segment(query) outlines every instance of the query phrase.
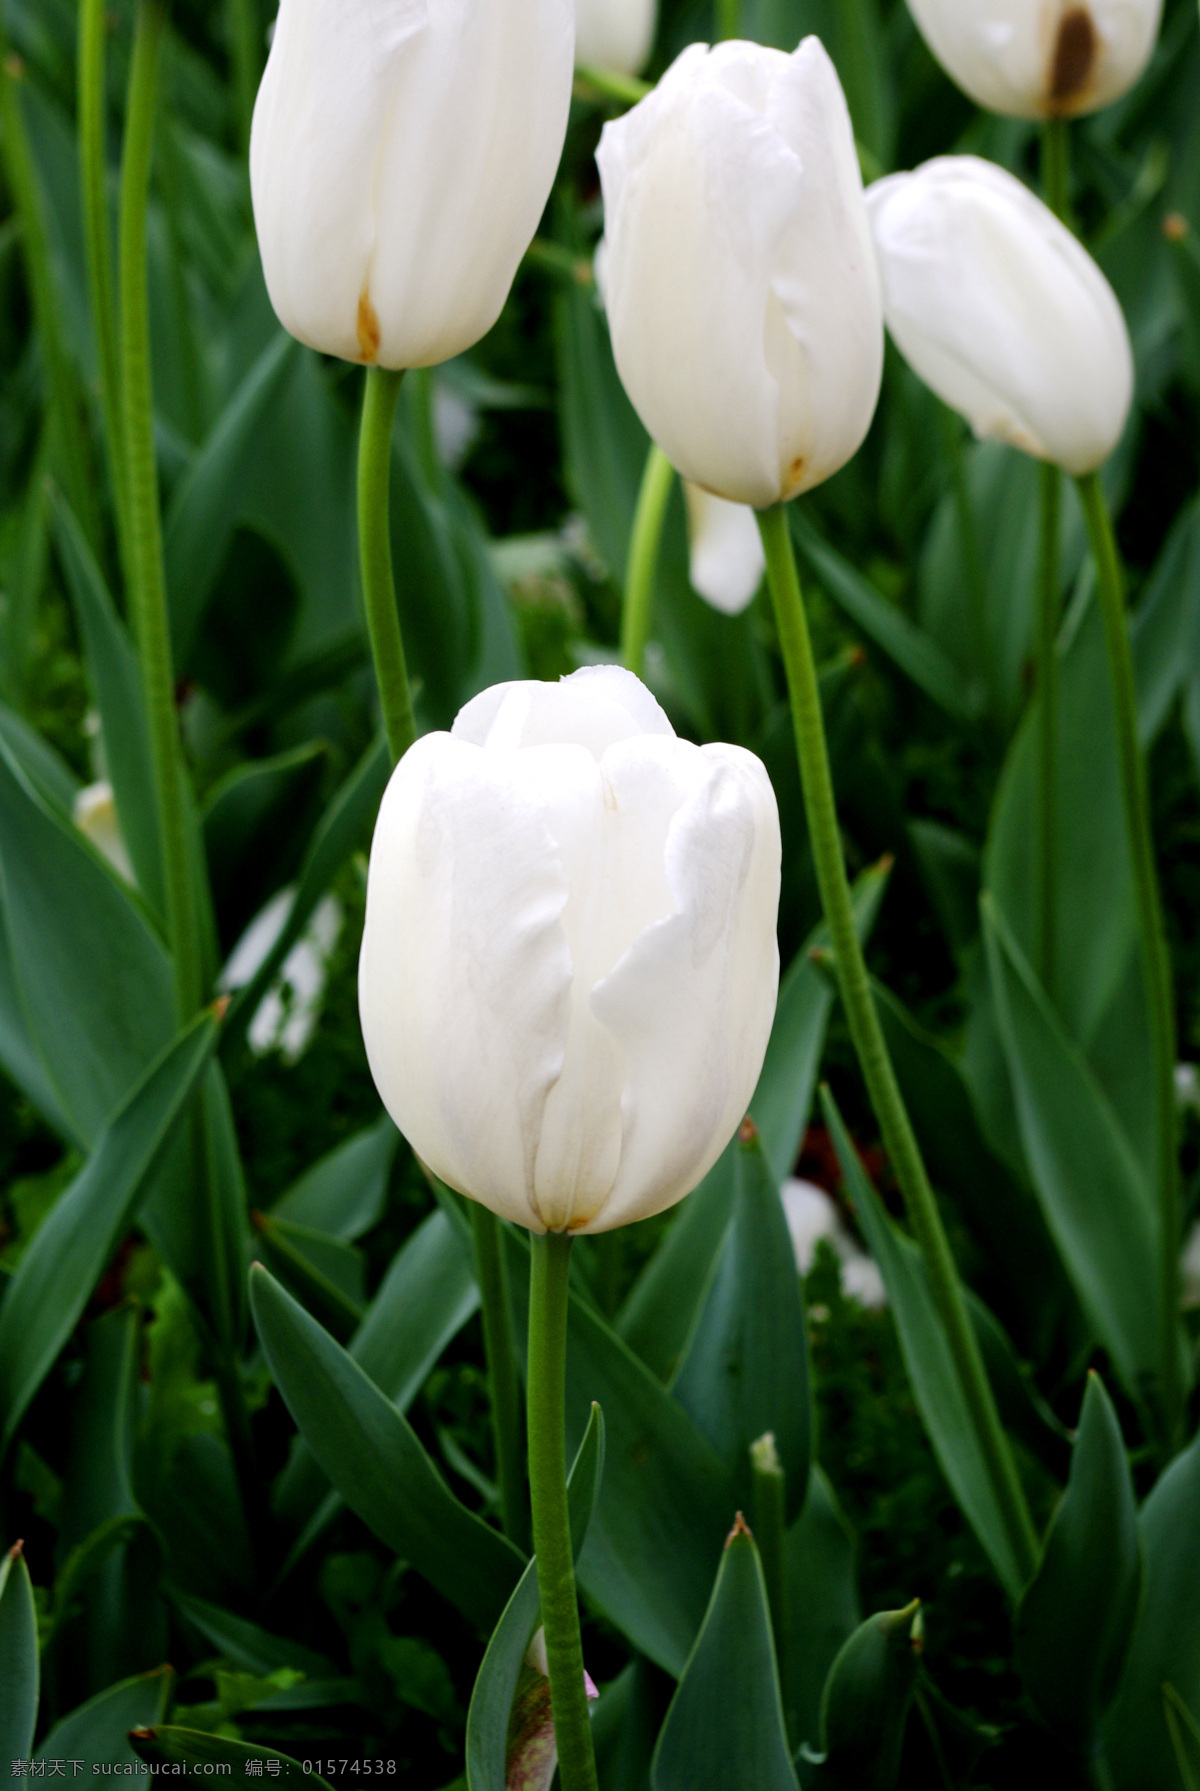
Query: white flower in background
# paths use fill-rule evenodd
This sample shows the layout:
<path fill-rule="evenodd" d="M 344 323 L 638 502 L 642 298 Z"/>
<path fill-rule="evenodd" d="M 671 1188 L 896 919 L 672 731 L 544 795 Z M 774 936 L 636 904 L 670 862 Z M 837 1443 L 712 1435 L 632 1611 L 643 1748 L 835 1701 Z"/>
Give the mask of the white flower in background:
<path fill-rule="evenodd" d="M 1132 398 L 1134 371 L 1129 337 L 1119 302 L 1098 266 L 1067 228 L 1021 182 L 988 161 L 961 155 L 934 159 L 911 173 L 891 175 L 868 188 L 867 202 L 883 283 L 885 319 L 897 346 L 916 373 L 982 437 L 998 438 L 1081 476 L 1105 461 L 1121 436 Z"/>
<path fill-rule="evenodd" d="M 839 469 L 858 448 L 869 426 L 878 395 L 884 349 L 880 297 L 850 119 L 832 63 L 817 39 L 810 37 L 792 55 L 742 42 L 690 46 L 678 57 L 653 91 L 626 115 L 605 125 L 597 155 L 605 204 L 604 290 L 614 354 L 620 376 L 645 427 L 684 478 L 732 501 L 763 508 L 813 487 Z"/>
<path fill-rule="evenodd" d="M 1200 1068 L 1194 1063 L 1181 1062 L 1175 1065 L 1174 1082 L 1177 1105 L 1181 1112 L 1191 1111 L 1200 1117 Z"/>
<path fill-rule="evenodd" d="M 518 1677 L 509 1726 L 505 1765 L 505 1791 L 549 1791 L 557 1768 L 557 1746 L 553 1718 L 544 1627 L 538 1627 L 530 1644 Z M 598 1689 L 585 1668 L 585 1687 L 589 1701 L 599 1698 Z"/>
<path fill-rule="evenodd" d="M 603 1231 L 665 1209 L 683 1197 L 712 1165 L 744 1115 L 762 1063 L 774 1013 L 778 976 L 776 932 L 781 850 L 776 800 L 762 764 L 742 747 L 680 741 L 648 689 L 621 668 L 598 665 L 553 684 L 518 682 L 487 689 L 461 711 L 451 732 L 426 735 L 401 759 L 384 796 L 372 846 L 360 972 L 360 1011 L 369 1064 L 385 1105 L 419 1157 L 449 1185 L 534 1231 Z"/>
<path fill-rule="evenodd" d="M 1005 115 L 1030 119 L 1080 115 L 1107 105 L 1129 89 L 1146 68 L 1158 35 L 1163 0 L 909 0 L 910 10 L 929 47 L 951 78 L 979 105 Z"/>
<path fill-rule="evenodd" d="M 285 957 L 279 973 L 256 1010 L 246 1034 L 249 1045 L 257 1056 L 278 1049 L 286 1063 L 293 1064 L 304 1054 L 314 1034 L 327 981 L 329 963 L 341 933 L 345 915 L 338 897 L 326 894 L 317 905 L 301 935 Z M 247 927 L 220 975 L 219 988 L 232 992 L 250 984 L 282 933 L 295 899 L 295 889 L 290 886 L 278 892 Z"/>
<path fill-rule="evenodd" d="M 814 1262 L 818 1243 L 824 1238 L 830 1243 L 840 1261 L 840 1280 L 843 1293 L 867 1308 L 877 1308 L 886 1304 L 886 1293 L 881 1273 L 873 1258 L 861 1249 L 843 1223 L 838 1207 L 825 1190 L 808 1180 L 790 1178 L 783 1183 L 781 1195 L 800 1275 L 807 1275 Z"/>
<path fill-rule="evenodd" d="M 650 55 L 657 25 L 657 0 L 576 0 L 576 36 L 575 59 L 577 65 L 609 69 L 630 75 L 639 75 Z"/>
<path fill-rule="evenodd" d="M 119 823 L 112 786 L 108 781 L 100 781 L 79 789 L 74 800 L 72 815 L 77 827 L 126 882 L 136 885 L 136 879 Z"/>
<path fill-rule="evenodd" d="M 689 529 L 689 576 L 693 589 L 713 607 L 728 615 L 737 615 L 751 603 L 760 585 L 765 571 L 765 555 L 754 511 L 744 505 L 731 503 L 685 481 L 684 487 Z"/>
<path fill-rule="evenodd" d="M 1200 1220 L 1192 1226 L 1185 1243 L 1181 1261 L 1181 1303 L 1184 1308 L 1200 1307 Z"/>
<path fill-rule="evenodd" d="M 495 323 L 549 194 L 564 142 L 573 73 L 574 0 L 353 0 L 283 0 L 254 114 L 250 151 L 252 197 L 264 272 L 271 301 L 284 326 L 302 342 L 345 359 L 394 368 L 434 365 L 468 348 Z"/>

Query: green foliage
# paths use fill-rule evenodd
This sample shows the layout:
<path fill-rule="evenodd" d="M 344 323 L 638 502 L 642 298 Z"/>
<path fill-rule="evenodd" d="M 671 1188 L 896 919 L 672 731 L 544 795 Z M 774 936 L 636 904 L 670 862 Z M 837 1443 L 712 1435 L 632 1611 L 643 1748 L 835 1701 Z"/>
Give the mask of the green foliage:
<path fill-rule="evenodd" d="M 355 1756 L 415 1786 L 500 1787 L 513 1697 L 537 1609 L 535 1571 L 502 1535 L 473 1250 L 457 1202 L 429 1182 L 377 1102 L 356 1023 L 365 851 L 388 773 L 359 595 L 352 485 L 360 374 L 291 343 L 270 311 L 255 248 L 244 153 L 245 111 L 270 7 L 174 0 L 166 33 L 147 236 L 155 416 L 190 862 L 207 1000 L 229 955 L 272 904 L 284 920 L 224 1013 L 176 1036 L 145 702 L 112 494 L 81 211 L 74 0 L 10 0 L 5 17 L 0 202 L 0 1066 L 0 1756 L 229 1765 L 233 1784 Z M 884 1030 L 952 1240 L 979 1346 L 1044 1544 L 1038 1575 L 1025 1586 L 974 1446 L 921 1259 L 903 1227 L 834 988 L 798 785 L 775 625 L 763 598 L 729 619 L 690 589 L 684 504 L 671 494 L 655 588 L 646 677 L 680 733 L 758 751 L 777 789 L 784 837 L 780 1007 L 752 1108 L 760 1145 L 733 1145 L 677 1211 L 575 1246 L 567 1382 L 586 1662 L 602 1693 L 593 1721 L 602 1791 L 840 1784 L 1016 1791 L 1042 1772 L 1069 1786 L 1101 1755 L 1116 1791 L 1200 1787 L 1200 1469 L 1193 1421 L 1173 1435 L 1157 1401 L 1168 1348 L 1187 1356 L 1197 1327 L 1164 1311 L 1149 1041 L 1102 637 L 1078 506 L 1062 506 L 1053 964 L 1038 959 L 1037 467 L 1002 444 L 974 443 L 889 350 L 878 417 L 859 456 L 793 510 L 845 847 Z M 619 382 L 590 264 L 602 223 L 592 154 L 609 101 L 578 95 L 553 200 L 496 328 L 464 357 L 407 379 L 391 459 L 393 551 L 421 727 L 441 727 L 484 684 L 614 658 L 629 532 L 649 441 Z M 1134 417 L 1106 477 L 1131 581 L 1130 627 L 1184 1062 L 1200 1053 L 1200 126 L 1200 38 L 1193 0 L 1168 0 L 1156 59 L 1126 99 L 1072 126 L 1072 211 L 1124 305 L 1138 361 Z M 841 75 L 868 172 L 960 150 L 987 155 L 1036 185 L 1036 131 L 976 113 L 929 56 L 903 0 L 743 0 L 741 30 L 782 48 L 819 32 Z M 861 1306 L 827 1242 L 800 1286 L 778 1189 L 796 1170 L 820 1183 L 884 1274 L 888 1307 Z M 729 1527 L 752 1499 L 746 1445 L 770 1429 L 787 1474 L 777 1638 L 754 1543 Z M 329 894 L 341 908 L 308 1041 L 262 1043 L 264 1004 L 294 1024 L 304 1001 L 278 979 Z M 109 8 L 104 183 L 115 196 L 134 6 Z M 109 782 L 132 884 L 72 819 L 84 784 Z M 664 0 L 649 79 L 714 21 L 694 0 Z M 519 1349 L 528 1258 L 505 1232 Z M 820 1075 L 837 1094 L 827 1130 L 810 1112 Z M 1195 1216 L 1196 1121 L 1180 1137 Z M 925 1655 L 915 1659 L 910 1600 L 920 1594 Z"/>

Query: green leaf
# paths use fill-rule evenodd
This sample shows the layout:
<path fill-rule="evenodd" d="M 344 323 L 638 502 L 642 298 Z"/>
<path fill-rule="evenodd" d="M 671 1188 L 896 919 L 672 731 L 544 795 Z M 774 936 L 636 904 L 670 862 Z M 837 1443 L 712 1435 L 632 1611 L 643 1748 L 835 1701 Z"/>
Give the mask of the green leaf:
<path fill-rule="evenodd" d="M 82 639 L 91 690 L 100 718 L 108 777 L 111 782 L 121 830 L 138 885 L 155 916 L 163 914 L 162 863 L 150 739 L 141 675 L 135 650 L 119 618 L 96 558 L 65 498 L 56 492 L 52 500 L 55 538 Z"/>
<path fill-rule="evenodd" d="M 785 1474 L 786 1521 L 791 1522 L 801 1509 L 808 1484 L 811 1430 L 807 1336 L 802 1287 L 777 1181 L 756 1133 L 736 1142 L 734 1215 L 687 1353 L 672 1391 L 732 1471 L 743 1505 L 752 1504 L 751 1443 L 770 1430 Z"/>
<path fill-rule="evenodd" d="M 664 1238 L 634 1286 L 615 1322 L 619 1335 L 663 1381 L 670 1380 L 682 1359 L 728 1227 L 733 1204 L 735 1142 L 731 1143 L 703 1182 L 681 1205 Z M 828 1019 L 836 995 L 830 980 L 813 962 L 812 953 L 829 943 L 824 922 L 812 931 L 783 977 L 764 1063 L 750 1108 L 778 1182 L 790 1175 L 807 1125 Z M 886 860 L 859 875 L 853 890 L 855 915 L 862 939 L 869 935 L 887 886 L 891 862 Z"/>
<path fill-rule="evenodd" d="M 154 1163 L 198 1085 L 219 1033 L 216 1016 L 211 1011 L 200 1016 L 149 1070 L 99 1138 L 86 1163 L 39 1228 L 23 1257 L 0 1310 L 0 1414 L 4 1418 L 2 1451 L 6 1449 L 25 1410 L 71 1332 L 132 1217 Z"/>
<path fill-rule="evenodd" d="M 311 809 L 325 766 L 327 751 L 324 741 L 310 741 L 268 758 L 249 761 L 229 772 L 210 793 L 202 820 L 205 852 L 222 940 L 233 942 L 286 879 L 299 858 L 306 824 L 311 825 Z"/>
<path fill-rule="evenodd" d="M 32 1750 L 39 1699 L 39 1670 L 37 1620 L 31 1584 L 21 1545 L 18 1541 L 0 1563 L 0 1691 L 0 1757 L 8 1761 L 27 1759 Z"/>
<path fill-rule="evenodd" d="M 794 1715 L 795 1733 L 816 1752 L 819 1744 L 821 1700 L 831 1664 L 860 1621 L 854 1540 L 823 1470 L 813 1464 L 803 1511 L 786 1533 L 784 1554 L 785 1602 L 788 1642 L 785 1657 L 787 1681 L 782 1687 L 784 1706 Z"/>
<path fill-rule="evenodd" d="M 464 1249 L 445 1214 L 437 1211 L 425 1219 L 394 1258 L 349 1348 L 350 1355 L 402 1413 L 406 1411 L 441 1354 L 479 1306 L 471 1252 Z M 297 1439 L 291 1460 L 277 1487 L 277 1508 L 282 1521 L 300 1536 L 289 1558 L 289 1566 L 310 1546 L 342 1504 L 302 1439 Z"/>
<path fill-rule="evenodd" d="M 555 327 L 559 377 L 558 385 L 565 479 L 572 498 L 586 517 L 591 538 L 612 579 L 619 585 L 623 584 L 630 531 L 650 441 L 622 386 L 614 364 L 606 323 L 592 293 L 573 283 L 556 292 Z"/>
<path fill-rule="evenodd" d="M 164 541 L 167 587 L 171 594 L 171 620 L 176 663 L 184 666 L 196 629 L 242 512 L 246 474 L 263 452 L 263 423 L 271 414 L 283 384 L 300 358 L 290 337 L 280 329 L 255 362 L 174 494 L 166 524 Z"/>
<path fill-rule="evenodd" d="M 258 1264 L 251 1270 L 251 1306 L 268 1365 L 304 1438 L 336 1489 L 379 1538 L 412 1564 L 472 1621 L 491 1629 L 522 1570 L 520 1552 L 455 1499 L 405 1418 L 352 1359 Z"/>
<path fill-rule="evenodd" d="M 173 1010 L 170 968 L 164 948 L 126 888 L 72 826 L 64 821 L 36 794 L 0 739 L 0 879 L 13 971 L 31 1040 L 76 1142 L 90 1144 L 149 1064 L 171 1040 Z"/>
<path fill-rule="evenodd" d="M 81 787 L 80 780 L 53 746 L 42 737 L 19 713 L 0 703 L 0 736 L 32 786 L 53 808 L 66 818 L 71 818 L 76 797 Z"/>
<path fill-rule="evenodd" d="M 1134 1494 L 1119 1424 L 1099 1377 L 1092 1372 L 1088 1379 L 1067 1489 L 1046 1536 L 1041 1562 L 1017 1609 L 1015 1628 L 1016 1661 L 1026 1688 L 1046 1723 L 1074 1752 L 1090 1758 L 1098 1749 L 1102 1719 L 1115 1693 L 1131 1640 L 1141 1586 L 1142 1568 Z"/>
<path fill-rule="evenodd" d="M 250 1020 L 291 948 L 303 930 L 321 898 L 351 852 L 368 837 L 392 767 L 386 740 L 381 735 L 362 757 L 326 810 L 309 844 L 286 921 L 276 941 L 252 981 L 236 993 L 230 1012 L 230 1020 L 237 1016 Z"/>
<path fill-rule="evenodd" d="M 985 897 L 984 917 L 989 966 L 1023 1142 L 1045 1217 L 1082 1306 L 1127 1389 L 1143 1399 L 1161 1374 L 1161 1279 L 1158 1271 L 1157 1226 L 1150 1192 L 1122 1130 L 1080 1051 L 1073 1045 L 1036 982 L 995 903 Z"/>
<path fill-rule="evenodd" d="M 791 1764 L 784 1727 L 765 1585 L 756 1547 L 748 1529 L 739 1521 L 727 1542 L 704 1621 L 663 1724 L 652 1766 L 653 1791 L 747 1791 L 796 1791 L 797 1781 Z"/>
<path fill-rule="evenodd" d="M 145 1674 L 119 1681 L 75 1709 L 52 1728 L 35 1756 L 40 1761 L 82 1759 L 94 1766 L 137 1764 L 138 1756 L 128 1742 L 129 1730 L 157 1724 L 164 1716 L 173 1678 L 173 1668 L 165 1666 Z"/>
<path fill-rule="evenodd" d="M 1104 1742 L 1115 1791 L 1146 1791 L 1149 1786 L 1176 1787 L 1179 1783 L 1175 1754 L 1164 1711 L 1162 1687 L 1170 1685 L 1181 1704 L 1194 1716 L 1200 1712 L 1200 1440 L 1198 1436 L 1162 1475 L 1142 1507 L 1138 1520 L 1146 1567 L 1143 1594 L 1119 1696 L 1104 1725 Z"/>
<path fill-rule="evenodd" d="M 958 1502 L 989 1557 L 1003 1585 L 1014 1598 L 1022 1591 L 1025 1577 L 1010 1542 L 1002 1511 L 996 1500 L 991 1476 L 980 1451 L 951 1349 L 935 1307 L 925 1268 L 917 1246 L 891 1223 L 865 1174 L 829 1090 L 822 1088 L 822 1104 L 844 1178 L 869 1247 L 883 1275 L 913 1394 L 940 1466 Z"/>
<path fill-rule="evenodd" d="M 685 1411 L 592 1308 L 572 1292 L 569 1309 L 566 1381 L 566 1434 L 568 1447 L 578 1446 L 596 1400 L 606 1415 L 605 1477 L 579 1568 L 579 1581 L 587 1597 L 650 1659 L 678 1676 L 702 1620 L 721 1543 L 736 1504 L 731 1479 L 719 1457 Z M 524 1239 L 507 1230 L 518 1348 L 525 1352 L 530 1257 Z"/>
<path fill-rule="evenodd" d="M 332 1662 L 289 1638 L 280 1637 L 263 1630 L 257 1625 L 208 1601 L 173 1588 L 170 1593 L 171 1602 L 205 1639 L 236 1667 L 252 1674 L 267 1675 L 281 1668 L 290 1668 L 312 1678 L 333 1677 L 335 1670 Z"/>
<path fill-rule="evenodd" d="M 290 1780 L 316 1787 L 316 1791 L 333 1791 L 328 1781 L 304 1764 L 275 1748 L 263 1748 L 223 1736 L 176 1726 L 146 1726 L 130 1732 L 129 1741 L 138 1758 L 160 1768 L 184 1763 L 210 1771 L 221 1767 L 220 1784 L 227 1786 L 247 1787 L 247 1791 L 261 1791 L 262 1784 L 271 1782 L 263 1777 L 263 1762 L 276 1761 L 283 1767 L 276 1782 Z M 252 1775 L 248 1767 L 251 1762 L 261 1763 Z"/>
<path fill-rule="evenodd" d="M 360 1251 L 328 1235 L 256 1212 L 251 1217 L 259 1243 L 275 1272 L 312 1315 L 342 1343 L 348 1342 L 363 1319 L 365 1263 Z"/>
<path fill-rule="evenodd" d="M 852 619 L 926 695 L 959 721 L 976 720 L 984 707 L 980 684 L 965 682 L 959 669 L 930 636 L 911 621 L 901 608 L 881 595 L 871 583 L 822 538 L 810 522 L 794 505 L 790 513 L 790 530 L 800 554 L 825 589 Z"/>
<path fill-rule="evenodd" d="M 846 1791 L 891 1791 L 897 1780 L 907 1718 L 919 1672 L 923 1627 L 919 1599 L 900 1611 L 877 1613 L 861 1625 L 845 1643 L 831 1668 L 822 1703 L 821 1718 L 822 1742 L 826 1757 L 821 1783 Z"/>
<path fill-rule="evenodd" d="M 1138 701 L 1139 733 L 1144 747 L 1150 744 L 1163 726 L 1180 691 L 1191 681 L 1200 662 L 1200 498 L 1193 498 L 1178 514 L 1149 577 L 1130 627 Z"/>
<path fill-rule="evenodd" d="M 1200 1724 L 1183 1703 L 1174 1687 L 1168 1683 L 1163 1688 L 1164 1714 L 1184 1791 L 1200 1791 Z"/>
<path fill-rule="evenodd" d="M 1037 1362 L 1072 1357 L 1074 1341 L 1083 1334 L 1083 1321 L 1035 1195 L 987 1144 L 963 1070 L 935 1039 L 923 1031 L 899 1001 L 883 985 L 873 983 L 875 1003 L 906 1106 L 934 1186 L 952 1198 L 979 1251 L 977 1286 L 990 1305 L 1002 1314 L 1026 1356 Z"/>
<path fill-rule="evenodd" d="M 506 1791 L 506 1754 L 510 1718 L 522 1664 L 540 1620 L 536 1559 L 530 1559 L 501 1616 L 487 1648 L 473 1690 L 467 1723 L 466 1744 L 467 1783 L 471 1791 Z M 572 1543 L 576 1560 L 583 1546 L 603 1476 L 605 1447 L 603 1414 L 596 1404 L 568 1477 L 568 1498 Z"/>
<path fill-rule="evenodd" d="M 599 1699 L 592 1705 L 592 1732 L 600 1791 L 649 1791 L 651 1766 L 659 1719 L 654 1670 L 646 1660 L 636 1656 L 616 1678 L 601 1690 Z"/>
<path fill-rule="evenodd" d="M 271 1207 L 271 1217 L 315 1229 L 344 1240 L 352 1241 L 371 1229 L 382 1217 L 386 1202 L 388 1180 L 399 1142 L 399 1133 L 386 1113 L 380 1120 L 351 1137 L 313 1165 Z"/>

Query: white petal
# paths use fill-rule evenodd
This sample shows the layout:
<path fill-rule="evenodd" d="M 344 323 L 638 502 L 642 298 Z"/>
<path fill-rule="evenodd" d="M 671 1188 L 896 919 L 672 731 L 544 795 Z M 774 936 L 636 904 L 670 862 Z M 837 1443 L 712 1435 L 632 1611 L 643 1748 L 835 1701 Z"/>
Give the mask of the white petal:
<path fill-rule="evenodd" d="M 684 485 L 689 525 L 689 573 L 691 585 L 711 606 L 731 616 L 744 610 L 756 595 L 765 571 L 765 556 L 754 512 L 745 506 L 732 504 L 691 484 Z"/>
<path fill-rule="evenodd" d="M 1132 351 L 1119 303 L 1097 265 L 1063 224 L 1019 181 L 994 165 L 972 157 L 945 157 L 873 184 L 866 197 L 883 279 L 886 320 L 898 346 L 920 376 L 982 436 L 995 436 L 1055 462 L 1076 475 L 1091 471 L 1111 453 L 1124 427 L 1133 391 Z"/>
<path fill-rule="evenodd" d="M 652 48 L 657 21 L 657 0 L 576 0 L 576 61 L 578 65 L 609 69 L 632 75 L 640 73 Z"/>
<path fill-rule="evenodd" d="M 608 746 L 619 740 L 654 734 L 674 738 L 674 731 L 663 710 L 639 679 L 619 666 L 605 665 L 583 668 L 556 682 L 516 681 L 491 687 L 469 702 L 458 714 L 452 729 L 453 736 L 497 751 L 558 743 L 583 745 L 598 759 Z"/>
<path fill-rule="evenodd" d="M 1028 118 L 1079 115 L 1105 106 L 1125 92 L 1141 75 L 1155 46 L 1161 17 L 1161 0 L 909 0 L 910 10 L 930 48 L 956 83 L 981 105 L 1006 115 Z"/>

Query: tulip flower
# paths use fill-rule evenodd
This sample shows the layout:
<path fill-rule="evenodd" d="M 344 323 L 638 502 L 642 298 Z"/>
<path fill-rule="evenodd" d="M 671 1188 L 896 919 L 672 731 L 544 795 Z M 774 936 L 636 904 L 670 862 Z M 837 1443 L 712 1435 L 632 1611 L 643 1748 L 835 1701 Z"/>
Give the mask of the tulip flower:
<path fill-rule="evenodd" d="M 729 616 L 741 613 L 753 599 L 761 583 L 765 569 L 765 558 L 760 533 L 752 510 L 711 495 L 696 485 L 684 484 L 689 533 L 689 577 L 693 589 L 713 607 Z"/>
<path fill-rule="evenodd" d="M 742 747 L 682 742 L 645 686 L 623 669 L 584 668 L 557 684 L 518 682 L 496 686 L 467 703 L 450 732 L 426 735 L 401 760 L 384 796 L 372 846 L 360 972 L 360 1012 L 370 1067 L 385 1104 L 421 1159 L 452 1187 L 535 1232 L 598 1232 L 664 1210 L 695 1186 L 733 1135 L 757 1082 L 774 1014 L 778 974 L 776 926 L 781 850 L 776 802 L 763 765 Z"/>
<path fill-rule="evenodd" d="M 549 195 L 564 141 L 573 72 L 573 0 L 492 0 L 484 7 L 453 0 L 399 6 L 392 0 L 283 0 L 255 109 L 250 150 L 252 197 L 265 278 L 273 306 L 287 330 L 313 347 L 348 360 L 395 369 L 440 363 L 473 345 L 495 322 Z"/>
<path fill-rule="evenodd" d="M 903 356 L 938 396 L 964 416 L 978 436 L 1002 439 L 1077 476 L 1094 470 L 1111 452 L 1123 430 L 1134 387 L 1131 345 L 1120 305 L 1100 269 L 1067 228 L 1021 182 L 989 162 L 972 157 L 945 157 L 872 184 L 867 203 L 882 275 L 886 324 Z"/>
<path fill-rule="evenodd" d="M 930 49 L 951 77 L 977 104 L 1007 116 L 1035 119 L 1078 116 L 1107 105 L 1129 89 L 1144 71 L 1157 39 L 1163 0 L 909 0 L 910 10 Z"/>
<path fill-rule="evenodd" d="M 607 69 L 630 75 L 639 75 L 647 60 L 653 44 L 657 22 L 657 0 L 576 0 L 576 34 L 575 61 L 580 66 Z"/>
<path fill-rule="evenodd" d="M 810 37 L 792 55 L 742 42 L 690 46 L 679 56 L 653 91 L 621 119 L 606 124 L 597 155 L 605 198 L 605 302 L 618 372 L 645 427 L 683 477 L 726 499 L 764 509 L 828 478 L 858 449 L 877 401 L 883 349 L 880 297 L 850 120 L 835 72 L 818 39 Z"/>

